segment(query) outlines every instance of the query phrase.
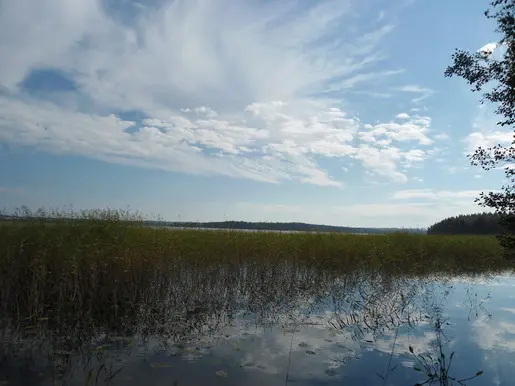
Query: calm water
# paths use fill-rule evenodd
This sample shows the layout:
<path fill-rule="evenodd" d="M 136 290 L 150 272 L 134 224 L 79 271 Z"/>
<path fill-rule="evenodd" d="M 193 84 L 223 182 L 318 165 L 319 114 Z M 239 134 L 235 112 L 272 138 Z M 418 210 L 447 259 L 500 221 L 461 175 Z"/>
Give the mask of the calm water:
<path fill-rule="evenodd" d="M 515 276 L 484 277 L 392 278 L 377 274 L 355 272 L 344 277 L 292 265 L 285 264 L 279 267 L 237 266 L 212 268 L 203 270 L 183 268 L 169 273 L 174 278 L 164 285 L 157 281 L 140 289 L 146 300 L 136 304 L 127 299 L 127 304 L 103 312 L 66 315 L 66 305 L 35 321 L 25 322 L 14 315 L 2 315 L 0 385 L 90 385 L 99 384 L 128 385 L 320 385 L 325 384 L 366 385 L 412 385 L 428 380 L 431 368 L 442 355 L 447 364 L 454 351 L 446 383 L 435 380 L 433 384 L 459 384 L 450 378 L 466 379 L 483 370 L 483 375 L 464 383 L 468 385 L 512 385 L 515 378 Z"/>

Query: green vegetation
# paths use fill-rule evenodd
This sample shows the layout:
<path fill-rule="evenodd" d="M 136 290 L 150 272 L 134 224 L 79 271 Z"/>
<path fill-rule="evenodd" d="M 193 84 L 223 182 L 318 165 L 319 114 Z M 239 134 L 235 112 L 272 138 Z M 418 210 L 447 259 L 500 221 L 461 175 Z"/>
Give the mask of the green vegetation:
<path fill-rule="evenodd" d="M 213 231 L 201 230 L 178 230 L 145 226 L 140 217 L 131 213 L 108 210 L 76 213 L 53 214 L 50 221 L 47 215 L 25 213 L 22 220 L 3 221 L 0 234 L 0 256 L 3 271 L 12 278 L 19 274 L 26 278 L 27 271 L 44 275 L 45 280 L 62 280 L 57 275 L 80 271 L 89 272 L 90 266 L 101 265 L 107 267 L 110 274 L 145 269 L 150 265 L 171 264 L 182 261 L 194 264 L 246 263 L 256 261 L 273 262 L 292 261 L 321 267 L 328 270 L 345 271 L 358 268 L 377 269 L 405 274 L 450 271 L 462 272 L 477 270 L 504 268 L 507 263 L 502 259 L 501 248 L 495 238 L 486 236 L 455 237 L 451 236 L 431 237 L 400 232 L 382 235 L 361 235 L 330 233 L 313 233 L 241 232 L 230 230 Z"/>
<path fill-rule="evenodd" d="M 500 223 L 501 215 L 494 213 L 488 213 L 481 213 L 455 216 L 447 218 L 429 227 L 427 231 L 428 234 L 465 235 L 499 235 L 506 231 L 505 227 Z"/>

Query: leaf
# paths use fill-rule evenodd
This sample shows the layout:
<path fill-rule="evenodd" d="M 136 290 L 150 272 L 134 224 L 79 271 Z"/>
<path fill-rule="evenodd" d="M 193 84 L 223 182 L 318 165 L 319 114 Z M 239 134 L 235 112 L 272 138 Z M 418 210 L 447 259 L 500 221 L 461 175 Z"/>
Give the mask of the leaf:
<path fill-rule="evenodd" d="M 411 347 L 413 346 L 409 346 L 409 350 L 413 355 L 414 351 L 413 348 Z"/>
<path fill-rule="evenodd" d="M 478 371 L 476 374 L 476 376 L 481 376 L 483 373 L 483 371 Z"/>
<path fill-rule="evenodd" d="M 414 370 L 419 372 L 423 371 L 419 368 L 417 367 L 414 367 Z"/>

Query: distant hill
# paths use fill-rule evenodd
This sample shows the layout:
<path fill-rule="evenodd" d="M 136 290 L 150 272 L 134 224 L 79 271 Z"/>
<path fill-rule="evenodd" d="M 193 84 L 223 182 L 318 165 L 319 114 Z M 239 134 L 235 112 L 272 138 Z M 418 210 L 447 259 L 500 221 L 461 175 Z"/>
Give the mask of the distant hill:
<path fill-rule="evenodd" d="M 472 235 L 476 234 L 481 235 L 498 235 L 504 232 L 505 230 L 504 226 L 500 224 L 500 217 L 498 214 L 488 213 L 480 213 L 465 215 L 461 215 L 447 218 L 433 225 L 428 228 L 428 234 L 468 234 Z"/>
<path fill-rule="evenodd" d="M 354 233 L 380 234 L 396 232 L 425 233 L 426 229 L 412 228 L 408 229 L 398 228 L 382 228 L 360 227 L 351 227 L 324 225 L 295 222 L 257 222 L 235 221 L 213 222 L 177 222 L 155 221 L 146 221 L 145 223 L 152 226 L 183 228 L 197 228 L 220 229 L 250 230 L 291 231 L 316 232 L 331 232 Z"/>

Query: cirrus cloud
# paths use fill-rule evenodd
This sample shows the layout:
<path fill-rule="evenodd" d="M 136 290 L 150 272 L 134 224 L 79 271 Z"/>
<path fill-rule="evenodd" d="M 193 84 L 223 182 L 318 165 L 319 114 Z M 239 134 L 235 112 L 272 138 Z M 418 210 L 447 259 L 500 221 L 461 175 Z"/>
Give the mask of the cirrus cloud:
<path fill-rule="evenodd" d="M 388 68 L 383 61 L 388 56 L 381 43 L 396 27 L 383 19 L 364 24 L 356 12 L 363 6 L 361 2 L 328 0 L 303 4 L 293 1 L 263 3 L 196 0 L 161 1 L 139 7 L 128 1 L 126 9 L 114 11 L 99 0 L 76 0 L 72 5 L 66 0 L 41 0 L 35 6 L 31 0 L 21 0 L 0 4 L 0 105 L 0 141 L 60 154 L 77 154 L 107 161 L 193 174 L 221 175 L 276 183 L 287 179 L 310 184 L 341 187 L 344 183 L 320 165 L 320 158 L 330 158 L 343 164 L 354 159 L 374 175 L 401 183 L 408 179 L 404 169 L 423 162 L 433 141 L 430 137 L 431 118 L 426 116 L 398 116 L 401 122 L 392 121 L 367 124 L 346 108 L 345 94 L 354 89 L 366 90 L 373 84 L 388 82 L 403 72 L 403 68 Z M 53 71 L 73 85 L 74 91 L 34 93 L 23 84 L 38 68 Z M 427 89 L 404 86 L 401 90 L 410 93 L 428 93 Z M 129 112 L 138 112 L 141 118 L 121 119 Z"/>

